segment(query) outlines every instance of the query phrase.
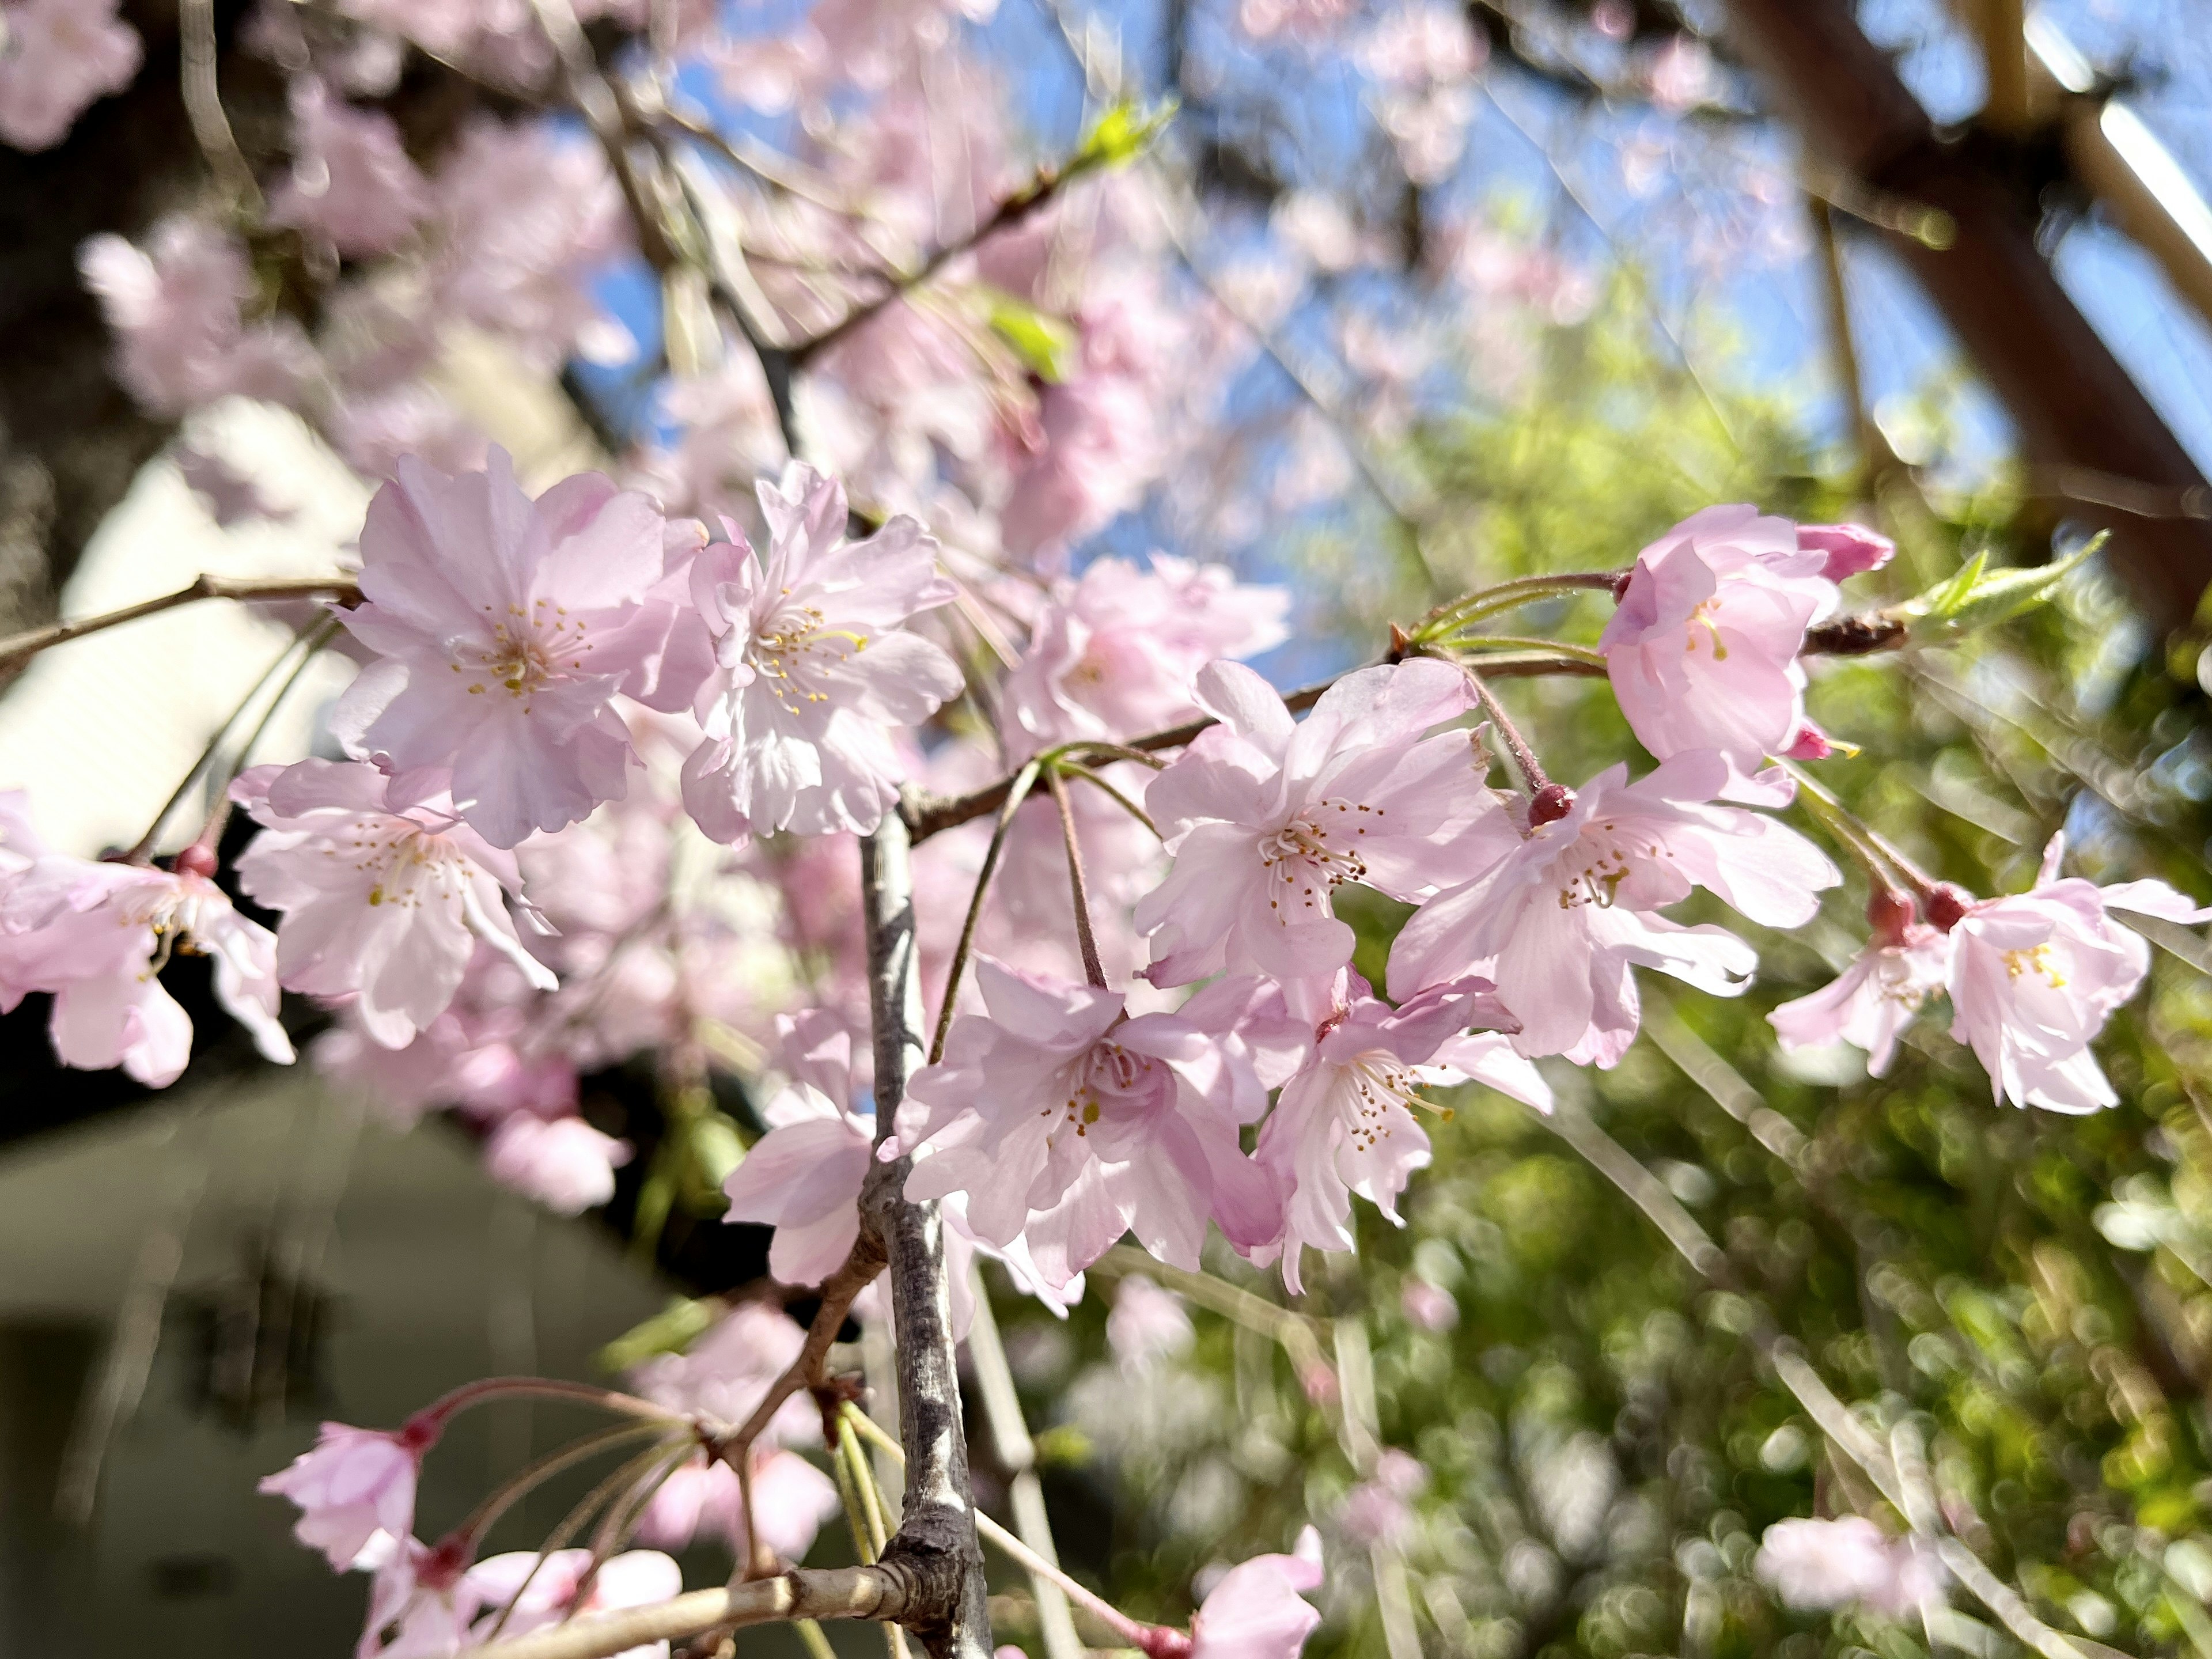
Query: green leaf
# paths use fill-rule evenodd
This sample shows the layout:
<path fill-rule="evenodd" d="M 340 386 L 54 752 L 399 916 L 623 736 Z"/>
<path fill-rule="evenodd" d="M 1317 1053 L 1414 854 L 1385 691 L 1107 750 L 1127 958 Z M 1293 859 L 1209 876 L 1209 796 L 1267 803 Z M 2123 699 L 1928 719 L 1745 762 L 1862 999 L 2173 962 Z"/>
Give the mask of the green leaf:
<path fill-rule="evenodd" d="M 1078 331 L 1067 321 L 1002 291 L 985 289 L 988 325 L 1018 356 L 1026 368 L 1050 384 L 1066 381 L 1073 367 L 1079 340 Z"/>
<path fill-rule="evenodd" d="M 1985 553 L 1978 553 L 1956 574 L 1898 607 L 1894 613 L 1906 620 L 1908 639 L 1917 644 L 1947 643 L 1972 631 L 2006 622 L 2048 600 L 2068 574 L 2101 549 L 2108 537 L 2101 532 L 2070 556 L 2044 566 L 1987 571 Z"/>
<path fill-rule="evenodd" d="M 1132 100 L 1113 105 L 1100 118 L 1068 162 L 1066 171 L 1071 175 L 1083 171 L 1122 165 L 1141 154 L 1175 117 L 1180 106 L 1172 98 L 1148 111 Z"/>
<path fill-rule="evenodd" d="M 714 1322 L 721 1310 L 713 1299 L 672 1298 L 662 1312 L 652 1316 L 604 1346 L 595 1357 L 596 1364 L 608 1373 L 627 1370 L 660 1353 L 681 1352 Z"/>

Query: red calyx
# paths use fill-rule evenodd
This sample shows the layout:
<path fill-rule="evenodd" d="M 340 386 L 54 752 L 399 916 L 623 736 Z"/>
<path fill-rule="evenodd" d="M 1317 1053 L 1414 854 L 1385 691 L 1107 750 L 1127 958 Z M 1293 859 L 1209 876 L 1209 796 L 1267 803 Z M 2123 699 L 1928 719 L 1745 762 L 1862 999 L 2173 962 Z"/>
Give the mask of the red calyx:
<path fill-rule="evenodd" d="M 1926 903 L 1928 919 L 1941 931 L 1948 933 L 1967 915 L 1972 902 L 1972 896 L 1953 884 L 1942 884 L 1929 895 Z"/>
<path fill-rule="evenodd" d="M 197 842 L 181 850 L 173 860 L 173 872 L 176 874 L 212 878 L 217 867 L 216 855 L 212 848 Z"/>
<path fill-rule="evenodd" d="M 1547 784 L 1535 793 L 1531 799 L 1528 810 L 1528 823 L 1534 828 L 1563 819 L 1571 812 L 1576 803 L 1575 793 L 1565 786 L 1555 782 Z"/>
<path fill-rule="evenodd" d="M 1887 946 L 1902 945 L 1911 927 L 1917 921 L 1917 908 L 1911 895 L 1895 888 L 1883 887 L 1875 890 L 1869 901 L 1866 915 L 1875 939 Z"/>

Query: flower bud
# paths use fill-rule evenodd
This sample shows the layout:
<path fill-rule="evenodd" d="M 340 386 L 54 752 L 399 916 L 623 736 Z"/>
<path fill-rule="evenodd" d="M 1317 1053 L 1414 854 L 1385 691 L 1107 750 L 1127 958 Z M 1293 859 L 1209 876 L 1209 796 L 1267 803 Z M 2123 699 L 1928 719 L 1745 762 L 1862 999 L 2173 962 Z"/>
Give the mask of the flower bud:
<path fill-rule="evenodd" d="M 1821 574 L 1829 580 L 1837 582 L 1885 566 L 1895 554 L 1894 542 L 1866 526 L 1850 522 L 1832 525 L 1802 525 L 1797 527 L 1797 541 L 1800 550 L 1824 552 L 1827 559 Z"/>

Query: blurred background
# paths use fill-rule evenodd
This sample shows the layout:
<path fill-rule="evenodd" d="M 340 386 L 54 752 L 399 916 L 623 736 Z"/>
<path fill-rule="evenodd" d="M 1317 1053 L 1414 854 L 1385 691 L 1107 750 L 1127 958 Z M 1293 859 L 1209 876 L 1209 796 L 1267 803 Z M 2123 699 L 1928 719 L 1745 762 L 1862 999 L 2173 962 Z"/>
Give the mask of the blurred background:
<path fill-rule="evenodd" d="M 501 443 L 533 487 L 599 465 L 685 512 L 732 512 L 780 458 L 780 398 L 865 512 L 916 511 L 968 574 L 1014 562 L 1051 581 L 1108 555 L 1198 558 L 1291 591 L 1292 637 L 1257 665 L 1284 687 L 1357 662 L 1440 598 L 1527 571 L 1617 568 L 1668 524 L 1714 501 L 1880 526 L 1900 548 L 1858 604 L 1917 593 L 1975 556 L 2030 565 L 2102 528 L 2114 539 L 2044 611 L 1954 648 L 1816 666 L 1812 714 L 1864 748 L 1822 775 L 1936 873 L 1986 893 L 2021 889 L 2062 827 L 2083 872 L 2212 894 L 2207 581 L 2212 580 L 2212 12 L 2192 0 L 840 0 L 579 7 L 590 60 L 666 98 L 635 143 L 703 244 L 737 246 L 738 294 L 639 227 L 552 70 L 546 9 L 493 0 L 0 0 L 0 635 L 223 577 L 307 575 L 343 567 L 368 496 L 399 453 L 463 468 Z M 1773 1522 L 1875 1507 L 1771 1370 L 1778 1332 L 1926 1468 L 1945 1522 L 2081 1649 L 2212 1656 L 2212 1029 L 2202 943 L 2174 929 L 2100 1052 L 2123 1103 L 2087 1121 L 1995 1107 L 1972 1059 L 1926 1020 L 1881 1082 L 1848 1053 L 1778 1054 L 1765 1012 L 1828 980 L 1863 937 L 1853 886 L 1802 934 L 1760 938 L 1761 981 L 1736 1002 L 1648 982 L 1644 1036 L 1613 1072 L 1555 1070 L 1556 1116 L 1463 1090 L 1395 1230 L 1364 1206 L 1358 1262 L 1333 1257 L 1298 1300 L 1229 1257 L 1205 1280 L 1109 1256 L 1064 1319 L 989 1278 L 1065 1558 L 1138 1614 L 1181 1620 L 1219 1567 L 1319 1526 L 1331 1567 L 1313 1653 L 1376 1656 L 2013 1654 L 2019 1641 L 1966 1601 L 1936 1618 L 1790 1609 L 1751 1566 Z M 393 1109 L 332 1060 L 270 1069 L 213 1007 L 201 962 L 168 970 L 200 1033 L 193 1067 L 166 1092 L 53 1066 L 40 996 L 0 1020 L 0 1652 L 338 1652 L 358 1630 L 362 1581 L 331 1577 L 252 1483 L 304 1448 L 321 1416 L 388 1424 L 448 1385 L 495 1370 L 605 1378 L 765 1287 L 765 1235 L 717 1221 L 719 1176 L 758 1130 L 760 1051 L 823 943 L 754 864 L 722 927 L 718 1038 L 678 1077 L 657 1044 L 564 1059 L 581 1115 L 634 1148 L 610 1201 L 568 1216 L 493 1182 L 458 1083 Z M 5 668 L 0 787 L 27 788 L 51 842 L 83 855 L 134 842 L 301 619 L 225 604 L 181 608 Z M 82 250 L 117 235 L 167 265 L 179 214 L 218 227 L 240 252 L 231 330 L 189 374 L 151 375 L 148 312 Z M 337 149 L 299 90 L 307 80 L 391 120 L 417 191 L 415 223 L 380 238 L 318 220 Z M 1513 688 L 1555 774 L 1577 779 L 1635 751 L 1604 687 L 1561 679 Z M 989 231 L 994 205 L 1067 156 L 1117 106 L 1175 112 L 1138 161 L 1066 188 L 1042 222 Z M 441 1525 L 554 1432 L 544 1409 L 468 1423 L 434 1459 L 423 1509 Z M 319 658 L 267 728 L 262 757 L 309 752 L 349 663 Z M 978 242 L 981 250 L 809 351 L 877 272 Z M 52 109 L 71 30 L 107 31 L 105 65 Z M 502 1525 L 501 1547 L 541 1537 L 576 1492 L 554 1485 Z M 995 1506 L 1026 1456 L 976 1425 L 979 1480 Z M 1348 902 L 1373 979 L 1403 911 Z M 1602 617 L 1565 601 L 1528 631 L 1589 642 Z M 1042 1651 L 1024 1589 L 994 1602 L 1002 1637 Z"/>

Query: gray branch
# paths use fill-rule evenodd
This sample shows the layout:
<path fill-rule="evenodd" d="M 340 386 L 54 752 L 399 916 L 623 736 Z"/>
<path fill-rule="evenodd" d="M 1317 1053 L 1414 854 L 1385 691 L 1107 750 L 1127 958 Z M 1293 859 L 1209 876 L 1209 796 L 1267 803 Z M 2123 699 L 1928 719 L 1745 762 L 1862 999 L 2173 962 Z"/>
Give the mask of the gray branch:
<path fill-rule="evenodd" d="M 883 1566 L 909 1577 L 915 1586 L 902 1622 L 921 1637 L 933 1659 L 990 1659 L 993 1651 L 981 1548 L 976 1536 L 939 1206 L 903 1198 L 909 1159 L 872 1164 L 860 1203 L 887 1251 L 898 1370 L 899 1419 L 907 1462 L 902 1522 L 882 1557 Z M 908 830 L 896 811 L 861 842 L 862 902 L 868 957 L 878 1134 L 888 1133 L 910 1075 L 922 1060 L 922 1000 L 918 973 Z"/>

